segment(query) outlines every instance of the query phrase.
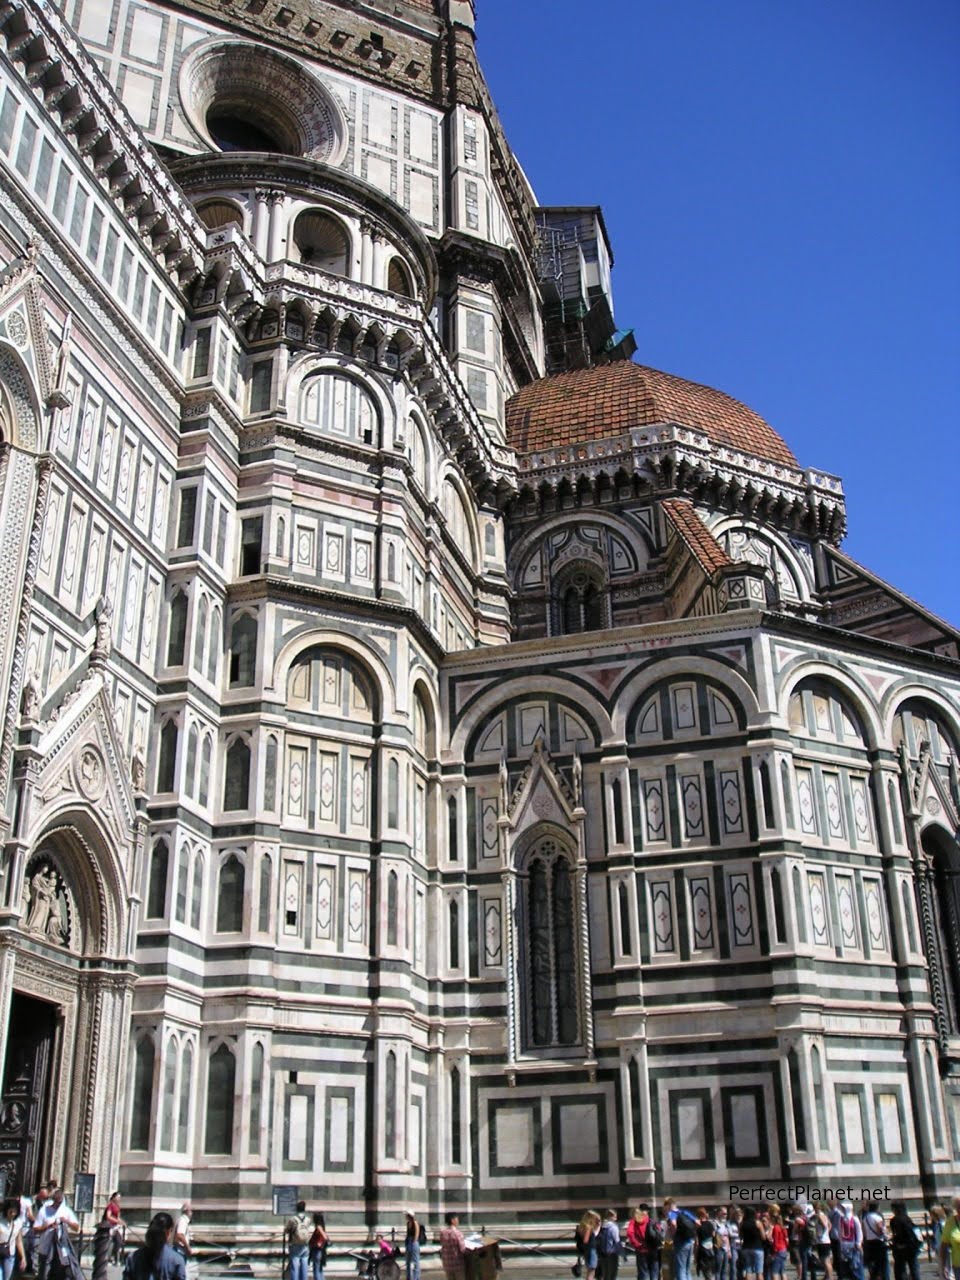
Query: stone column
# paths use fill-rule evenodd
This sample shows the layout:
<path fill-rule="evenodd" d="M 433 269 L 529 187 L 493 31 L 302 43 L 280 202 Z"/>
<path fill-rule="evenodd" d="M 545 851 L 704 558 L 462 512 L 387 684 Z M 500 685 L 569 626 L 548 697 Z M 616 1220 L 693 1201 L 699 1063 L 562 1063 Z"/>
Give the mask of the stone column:
<path fill-rule="evenodd" d="M 272 190 L 268 193 L 269 215 L 267 242 L 267 262 L 272 264 L 288 256 L 285 231 L 286 215 L 285 195 L 282 191 Z"/>
<path fill-rule="evenodd" d="M 268 200 L 270 193 L 266 188 L 256 188 L 253 209 L 251 232 L 251 238 L 254 246 L 261 259 L 267 261 L 267 243 L 269 216 Z"/>

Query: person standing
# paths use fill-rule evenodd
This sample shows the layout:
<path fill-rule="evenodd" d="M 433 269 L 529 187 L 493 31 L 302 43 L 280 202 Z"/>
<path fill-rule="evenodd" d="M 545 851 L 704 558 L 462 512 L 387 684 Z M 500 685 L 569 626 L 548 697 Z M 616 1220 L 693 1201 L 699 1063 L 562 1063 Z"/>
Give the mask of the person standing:
<path fill-rule="evenodd" d="M 4 1200 L 0 1217 L 0 1267 L 2 1267 L 2 1280 L 10 1280 L 15 1267 L 18 1265 L 21 1272 L 25 1271 L 25 1256 L 23 1244 L 23 1219 L 20 1213 L 19 1197 L 12 1197 Z"/>
<path fill-rule="evenodd" d="M 649 1206 L 645 1203 L 639 1205 L 627 1225 L 627 1238 L 629 1245 L 635 1250 L 637 1273 L 637 1280 L 659 1280 L 660 1270 L 660 1251 L 663 1241 L 663 1234 L 657 1223 L 651 1218 Z"/>
<path fill-rule="evenodd" d="M 131 1253 L 126 1259 L 121 1280 L 186 1280 L 186 1264 L 181 1252 L 171 1246 L 175 1236 L 175 1221 L 169 1213 L 161 1212 L 153 1216 L 145 1234 L 145 1244 Z"/>
<path fill-rule="evenodd" d="M 763 1229 L 752 1207 L 747 1207 L 744 1212 L 739 1228 L 740 1246 L 740 1258 L 742 1265 L 743 1280 L 760 1280 L 764 1266 L 764 1248 L 765 1238 Z"/>
<path fill-rule="evenodd" d="M 62 1270 L 57 1248 L 59 1234 L 61 1229 L 79 1231 L 79 1222 L 64 1198 L 63 1189 L 55 1186 L 51 1199 L 44 1204 L 34 1223 L 34 1233 L 36 1241 L 37 1271 L 37 1280 L 47 1280 L 47 1275 L 52 1273 L 55 1278 Z"/>
<path fill-rule="evenodd" d="M 864 1261 L 869 1270 L 870 1280 L 888 1280 L 887 1236 L 885 1223 L 879 1211 L 879 1203 L 872 1201 L 867 1204 L 862 1223 L 863 1237 L 863 1253 Z"/>
<path fill-rule="evenodd" d="M 846 1201 L 841 1204 L 841 1214 L 837 1226 L 840 1260 L 839 1274 L 843 1280 L 863 1280 L 863 1230 L 859 1219 L 854 1215 L 852 1202 Z"/>
<path fill-rule="evenodd" d="M 586 1280 L 594 1280 L 597 1271 L 598 1259 L 597 1237 L 602 1223 L 599 1214 L 592 1210 L 587 1210 L 578 1224 L 575 1234 L 575 1238 L 578 1255 Z"/>
<path fill-rule="evenodd" d="M 119 1191 L 115 1191 L 111 1196 L 104 1211 L 104 1223 L 109 1227 L 111 1244 L 111 1262 L 116 1266 L 120 1261 L 125 1237 L 126 1225 L 121 1215 L 121 1197 Z"/>
<path fill-rule="evenodd" d="M 890 1222 L 890 1232 L 892 1247 L 894 1270 L 894 1280 L 920 1280 L 919 1259 L 921 1248 L 921 1242 L 915 1225 L 910 1218 L 904 1203 L 897 1202 L 893 1204 L 893 1212 Z"/>
<path fill-rule="evenodd" d="M 172 1246 L 186 1262 L 192 1256 L 192 1247 L 190 1230 L 192 1217 L 192 1206 L 190 1202 L 184 1202 L 181 1206 L 181 1210 L 174 1227 Z"/>
<path fill-rule="evenodd" d="M 309 1245 L 314 1228 L 306 1211 L 306 1202 L 298 1201 L 296 1208 L 296 1213 L 287 1220 L 285 1231 L 287 1239 L 289 1262 L 289 1280 L 308 1280 L 308 1259 Z"/>
<path fill-rule="evenodd" d="M 441 1230 L 439 1239 L 441 1254 L 441 1264 L 448 1280 L 464 1280 L 465 1272 L 464 1255 L 466 1251 L 465 1239 L 459 1229 L 459 1219 L 456 1213 L 450 1212 L 445 1216 L 445 1227 Z"/>
<path fill-rule="evenodd" d="M 328 1242 L 329 1238 L 326 1231 L 324 1214 L 316 1211 L 313 1215 L 313 1227 L 308 1246 L 308 1263 L 312 1280 L 323 1280 L 323 1275 L 326 1262 Z"/>
<path fill-rule="evenodd" d="M 719 1206 L 716 1211 L 714 1222 L 715 1262 L 715 1272 L 716 1280 L 731 1280 L 732 1269 L 731 1265 L 732 1259 L 730 1232 L 727 1209 L 725 1206 Z"/>
<path fill-rule="evenodd" d="M 953 1201 L 951 1213 L 945 1217 L 940 1235 L 939 1246 L 939 1259 L 944 1280 L 960 1280 L 960 1197 L 956 1197 Z"/>
<path fill-rule="evenodd" d="M 675 1210 L 671 1209 L 668 1215 L 668 1222 L 672 1213 L 673 1215 L 670 1228 L 673 1250 L 674 1280 L 691 1280 L 690 1271 L 698 1224 L 697 1219 L 687 1210 L 681 1208 Z"/>
<path fill-rule="evenodd" d="M 605 1212 L 604 1219 L 597 1236 L 598 1267 L 598 1280 L 616 1280 L 618 1272 L 621 1246 L 621 1240 L 616 1211 L 611 1208 Z"/>
<path fill-rule="evenodd" d="M 413 1212 L 407 1212 L 406 1217 L 405 1248 L 405 1258 L 406 1280 L 421 1280 L 420 1269 L 420 1253 L 422 1238 L 426 1233 Z"/>

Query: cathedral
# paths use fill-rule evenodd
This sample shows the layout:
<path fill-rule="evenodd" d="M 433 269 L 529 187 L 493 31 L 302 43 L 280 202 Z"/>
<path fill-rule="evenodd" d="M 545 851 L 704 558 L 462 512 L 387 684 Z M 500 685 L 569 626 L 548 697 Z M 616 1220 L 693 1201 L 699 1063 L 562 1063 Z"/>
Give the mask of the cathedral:
<path fill-rule="evenodd" d="M 913 1204 L 952 1192 L 960 1174 L 960 635 L 844 553 L 844 493 L 840 479 L 799 459 L 771 424 L 726 393 L 650 367 L 613 317 L 612 250 L 599 207 L 541 207 L 507 142 L 477 60 L 474 0 L 63 0 L 0 0 L 0 840 L 0 1163 L 10 1185 L 95 1174 L 97 1209 L 118 1185 L 132 1222 L 191 1198 L 203 1237 L 262 1238 L 274 1187 L 293 1187 L 346 1238 L 398 1222 L 402 1209 L 534 1233 L 583 1209 L 672 1194 L 705 1203 L 730 1200 L 730 1185 L 878 1185 Z"/>

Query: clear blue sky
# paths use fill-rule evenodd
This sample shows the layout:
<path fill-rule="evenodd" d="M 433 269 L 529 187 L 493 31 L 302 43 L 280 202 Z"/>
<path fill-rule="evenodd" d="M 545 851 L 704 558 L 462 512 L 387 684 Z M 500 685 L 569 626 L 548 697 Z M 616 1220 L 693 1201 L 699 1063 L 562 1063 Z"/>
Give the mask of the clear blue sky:
<path fill-rule="evenodd" d="M 618 324 L 636 329 L 639 361 L 724 389 L 757 410 L 785 437 L 802 463 L 841 475 L 848 500 L 847 552 L 954 624 L 960 624 L 960 421 L 960 323 L 960 3 L 943 0 L 477 0 L 480 57 L 510 140 L 542 204 L 602 204 L 615 251 L 614 286 Z"/>

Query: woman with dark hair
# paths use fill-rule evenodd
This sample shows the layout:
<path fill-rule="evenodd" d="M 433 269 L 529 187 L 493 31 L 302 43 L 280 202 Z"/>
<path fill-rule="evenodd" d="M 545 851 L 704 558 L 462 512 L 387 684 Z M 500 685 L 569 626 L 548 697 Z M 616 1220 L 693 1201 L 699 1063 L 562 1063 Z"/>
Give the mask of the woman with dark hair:
<path fill-rule="evenodd" d="M 919 1259 L 921 1248 L 921 1240 L 903 1202 L 897 1202 L 892 1205 L 893 1212 L 890 1222 L 890 1232 L 894 1269 L 894 1280 L 920 1280 Z"/>
<path fill-rule="evenodd" d="M 313 1215 L 313 1228 L 308 1247 L 308 1260 L 312 1275 L 312 1280 L 323 1280 L 323 1274 L 326 1263 L 328 1240 L 328 1236 L 326 1232 L 324 1214 L 316 1211 Z"/>
<path fill-rule="evenodd" d="M 123 1271 L 123 1280 L 186 1280 L 185 1262 L 181 1254 L 172 1248 L 175 1221 L 169 1213 L 161 1212 L 154 1215 L 145 1234 L 145 1244 L 127 1257 Z"/>
<path fill-rule="evenodd" d="M 2 1280 L 9 1280 L 17 1263 L 21 1274 L 26 1270 L 23 1242 L 23 1229 L 24 1223 L 20 1213 L 19 1197 L 4 1199 L 0 1216 L 0 1259 Z"/>

